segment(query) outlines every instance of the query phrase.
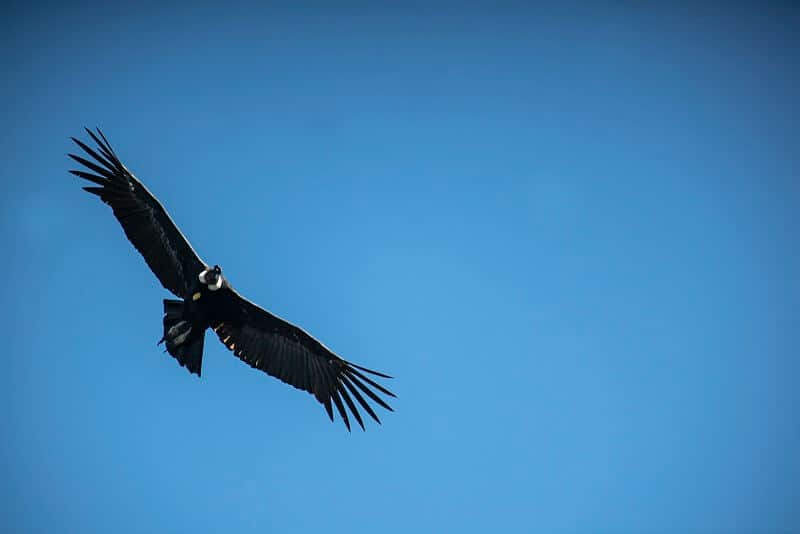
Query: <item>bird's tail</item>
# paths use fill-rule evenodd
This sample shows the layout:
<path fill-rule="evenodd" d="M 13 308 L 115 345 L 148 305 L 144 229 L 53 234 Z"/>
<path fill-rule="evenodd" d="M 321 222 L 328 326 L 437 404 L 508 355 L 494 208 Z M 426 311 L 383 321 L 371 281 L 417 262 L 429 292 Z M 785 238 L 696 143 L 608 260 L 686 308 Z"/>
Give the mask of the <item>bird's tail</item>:
<path fill-rule="evenodd" d="M 201 370 L 204 339 L 204 332 L 194 332 L 191 323 L 184 318 L 184 306 L 183 301 L 164 299 L 164 316 L 163 320 L 164 334 L 159 343 L 165 342 L 167 352 L 191 373 L 201 376 Z"/>

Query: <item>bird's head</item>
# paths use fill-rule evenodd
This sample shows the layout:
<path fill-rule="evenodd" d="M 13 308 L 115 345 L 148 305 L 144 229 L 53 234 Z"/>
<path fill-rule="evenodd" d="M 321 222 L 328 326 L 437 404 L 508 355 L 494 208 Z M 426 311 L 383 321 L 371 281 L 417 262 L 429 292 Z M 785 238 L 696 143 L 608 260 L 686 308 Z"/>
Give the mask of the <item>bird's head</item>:
<path fill-rule="evenodd" d="M 198 275 L 199 281 L 203 284 L 207 286 L 210 291 L 215 291 L 221 288 L 223 284 L 223 278 L 221 269 L 217 264 L 211 268 L 206 269 Z"/>

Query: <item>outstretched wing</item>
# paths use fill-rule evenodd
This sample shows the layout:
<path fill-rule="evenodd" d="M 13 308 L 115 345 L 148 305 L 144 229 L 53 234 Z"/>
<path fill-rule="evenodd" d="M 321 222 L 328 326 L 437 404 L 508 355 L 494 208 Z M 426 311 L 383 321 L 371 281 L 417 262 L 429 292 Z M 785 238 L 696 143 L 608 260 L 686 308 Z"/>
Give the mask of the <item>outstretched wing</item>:
<path fill-rule="evenodd" d="M 225 289 L 226 306 L 230 318 L 212 327 L 222 342 L 238 357 L 253 367 L 297 388 L 311 393 L 325 408 L 330 419 L 334 420 L 332 406 L 335 405 L 346 427 L 350 430 L 349 411 L 363 430 L 364 425 L 358 405 L 379 424 L 379 418 L 364 396 L 389 411 L 394 411 L 378 394 L 395 397 L 393 393 L 370 378 L 366 374 L 386 378 L 390 376 L 358 366 L 342 359 L 300 328 L 287 322 L 249 301 L 229 287 Z"/>
<path fill-rule="evenodd" d="M 165 288 L 181 298 L 187 298 L 195 282 L 194 278 L 206 267 L 160 203 L 134 175 L 123 165 L 100 130 L 96 133 L 85 129 L 97 145 L 97 151 L 75 138 L 71 138 L 93 161 L 72 154 L 68 156 L 88 169 L 68 171 L 97 185 L 82 188 L 100 197 L 102 201 L 110 206 L 129 240 L 141 254 L 150 268 Z"/>

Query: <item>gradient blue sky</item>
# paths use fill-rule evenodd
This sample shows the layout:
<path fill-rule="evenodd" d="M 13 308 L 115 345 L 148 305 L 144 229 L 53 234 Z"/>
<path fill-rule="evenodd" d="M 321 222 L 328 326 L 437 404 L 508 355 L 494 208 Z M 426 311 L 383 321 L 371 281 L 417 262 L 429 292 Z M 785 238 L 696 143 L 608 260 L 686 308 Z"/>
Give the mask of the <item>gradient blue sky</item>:
<path fill-rule="evenodd" d="M 464 532 L 800 532 L 800 429 L 797 388 L 800 296 L 798 70 L 798 11 L 788 3 L 648 9 L 594 4 L 417 5 L 261 6 L 219 2 L 184 7 L 149 3 L 66 7 L 19 5 L 1 23 L 3 83 L 2 200 L 4 345 L 0 378 L 0 530 L 12 532 Z M 205 260 L 222 265 L 234 285 L 253 300 L 308 329 L 345 358 L 395 374 L 396 412 L 364 433 L 331 423 L 315 400 L 245 366 L 209 336 L 202 380 L 190 375 L 154 345 L 161 335 L 161 299 L 168 296 L 124 237 L 109 209 L 81 191 L 65 156 L 83 125 L 102 126 L 123 160 L 163 202 Z"/>

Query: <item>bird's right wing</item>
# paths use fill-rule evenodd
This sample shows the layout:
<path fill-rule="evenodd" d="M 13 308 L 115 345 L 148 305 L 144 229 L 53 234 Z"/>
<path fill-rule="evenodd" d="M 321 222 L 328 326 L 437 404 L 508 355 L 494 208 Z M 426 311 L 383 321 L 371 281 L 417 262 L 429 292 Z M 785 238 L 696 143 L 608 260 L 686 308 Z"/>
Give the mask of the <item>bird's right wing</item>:
<path fill-rule="evenodd" d="M 211 326 L 225 346 L 246 363 L 294 387 L 311 393 L 324 407 L 330 419 L 333 420 L 333 404 L 349 431 L 350 425 L 348 410 L 363 430 L 364 424 L 359 410 L 359 406 L 379 424 L 380 420 L 364 396 L 385 409 L 393 410 L 377 393 L 394 398 L 393 393 L 367 375 L 390 379 L 386 374 L 365 368 L 342 359 L 302 329 L 276 316 L 241 296 L 229 286 L 223 290 L 224 301 L 221 305 L 229 316 L 226 320 Z"/>
<path fill-rule="evenodd" d="M 110 206 L 129 240 L 141 254 L 150 268 L 165 288 L 181 298 L 187 298 L 195 285 L 197 276 L 206 266 L 177 227 L 161 204 L 147 189 L 121 162 L 100 130 L 96 133 L 85 129 L 97 145 L 97 151 L 75 138 L 71 139 L 95 161 L 72 154 L 68 156 L 88 169 L 68 171 L 97 185 L 82 188 L 100 197 L 102 201 Z"/>

